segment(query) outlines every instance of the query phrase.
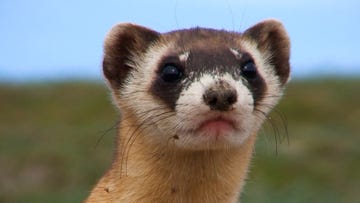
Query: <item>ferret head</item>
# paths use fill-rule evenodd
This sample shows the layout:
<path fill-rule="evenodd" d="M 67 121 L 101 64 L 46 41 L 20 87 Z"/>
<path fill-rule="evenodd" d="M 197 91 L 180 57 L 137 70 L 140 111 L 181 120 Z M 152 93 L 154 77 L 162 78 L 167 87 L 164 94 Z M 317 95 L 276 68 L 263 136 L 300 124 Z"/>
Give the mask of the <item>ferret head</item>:
<path fill-rule="evenodd" d="M 131 24 L 119 24 L 112 29 L 106 39 L 103 66 L 104 74 L 113 93 L 115 103 L 122 110 L 124 120 L 130 115 L 134 118 L 137 131 L 142 133 L 148 140 L 159 145 L 173 143 L 175 147 L 183 149 L 193 150 L 216 149 L 240 146 L 251 135 L 257 132 L 269 112 L 282 95 L 284 86 L 288 80 L 290 71 L 289 58 L 289 39 L 281 23 L 274 20 L 266 20 L 250 28 L 243 33 L 231 32 L 220 30 L 197 28 L 180 30 L 162 34 L 147 28 Z"/>

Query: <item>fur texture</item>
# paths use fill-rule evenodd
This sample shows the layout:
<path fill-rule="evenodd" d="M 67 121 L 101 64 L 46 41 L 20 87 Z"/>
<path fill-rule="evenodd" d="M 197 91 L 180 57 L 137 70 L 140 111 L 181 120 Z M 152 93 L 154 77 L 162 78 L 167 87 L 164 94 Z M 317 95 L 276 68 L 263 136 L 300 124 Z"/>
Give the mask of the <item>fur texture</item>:
<path fill-rule="evenodd" d="M 112 29 L 106 39 L 103 65 L 104 73 L 113 95 L 114 101 L 121 111 L 116 153 L 111 167 L 97 184 L 86 201 L 91 202 L 236 202 L 244 184 L 257 132 L 267 115 L 281 97 L 290 72 L 289 57 L 290 44 L 286 33 L 281 23 L 274 20 L 266 20 L 246 30 L 243 34 L 221 30 L 197 28 L 175 31 L 163 34 L 134 24 L 119 24 Z M 165 76 L 176 79 L 167 80 Z"/>

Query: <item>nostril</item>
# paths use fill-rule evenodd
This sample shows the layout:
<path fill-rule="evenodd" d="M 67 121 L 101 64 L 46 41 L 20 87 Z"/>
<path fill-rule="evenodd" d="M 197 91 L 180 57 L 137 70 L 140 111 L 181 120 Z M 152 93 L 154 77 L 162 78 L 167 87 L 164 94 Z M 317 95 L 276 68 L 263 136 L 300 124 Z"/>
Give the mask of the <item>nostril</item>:
<path fill-rule="evenodd" d="M 210 99 L 208 102 L 209 105 L 211 106 L 215 106 L 216 105 L 218 100 L 217 97 L 213 96 L 215 97 L 211 98 Z"/>
<path fill-rule="evenodd" d="M 215 106 L 218 102 L 218 94 L 215 92 L 217 91 L 209 90 L 203 95 L 203 99 L 206 104 L 210 106 Z"/>
<path fill-rule="evenodd" d="M 237 95 L 235 91 L 230 91 L 227 95 L 227 102 L 229 105 L 234 104 L 237 100 Z"/>

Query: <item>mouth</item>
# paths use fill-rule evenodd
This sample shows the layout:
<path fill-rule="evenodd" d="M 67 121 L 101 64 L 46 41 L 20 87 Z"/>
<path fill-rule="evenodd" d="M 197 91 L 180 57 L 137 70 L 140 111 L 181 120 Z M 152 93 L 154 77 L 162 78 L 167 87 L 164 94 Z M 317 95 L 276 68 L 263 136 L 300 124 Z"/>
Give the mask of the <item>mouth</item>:
<path fill-rule="evenodd" d="M 217 137 L 222 136 L 226 136 L 228 133 L 233 131 L 236 130 L 236 126 L 234 121 L 230 119 L 222 117 L 218 117 L 214 118 L 206 120 L 200 124 L 196 131 L 198 133 L 204 136 L 215 136 Z"/>

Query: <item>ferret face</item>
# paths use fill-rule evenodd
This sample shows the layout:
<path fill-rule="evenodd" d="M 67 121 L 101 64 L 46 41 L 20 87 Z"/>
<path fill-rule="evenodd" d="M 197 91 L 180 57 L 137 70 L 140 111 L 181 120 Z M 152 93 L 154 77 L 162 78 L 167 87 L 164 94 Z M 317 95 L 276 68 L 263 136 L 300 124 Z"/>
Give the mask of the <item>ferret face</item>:
<path fill-rule="evenodd" d="M 288 38 L 281 24 L 273 19 L 256 25 L 242 34 L 217 30 L 197 28 L 161 34 L 143 27 L 129 24 L 120 24 L 111 31 L 105 43 L 104 68 L 104 73 L 113 91 L 115 101 L 124 114 L 124 120 L 128 114 L 135 118 L 137 129 L 148 136 L 150 141 L 159 145 L 166 144 L 174 144 L 177 148 L 192 150 L 217 149 L 239 146 L 251 135 L 257 131 L 271 109 L 278 101 L 282 94 L 283 86 L 288 81 L 289 71 L 289 43 Z"/>

